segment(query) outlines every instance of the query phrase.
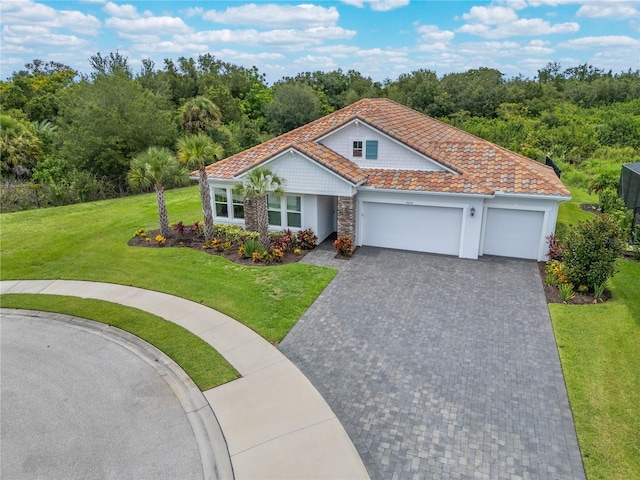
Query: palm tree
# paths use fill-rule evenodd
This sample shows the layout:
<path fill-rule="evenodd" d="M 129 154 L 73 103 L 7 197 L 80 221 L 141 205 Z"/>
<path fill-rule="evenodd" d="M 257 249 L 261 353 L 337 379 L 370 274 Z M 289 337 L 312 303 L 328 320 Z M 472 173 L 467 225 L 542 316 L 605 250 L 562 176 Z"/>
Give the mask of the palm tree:
<path fill-rule="evenodd" d="M 259 241 L 266 249 L 269 245 L 267 195 L 272 194 L 280 197 L 283 193 L 283 180 L 266 168 L 256 168 L 248 173 L 243 183 L 236 184 L 233 188 L 233 192 L 245 198 L 245 218 L 246 224 L 255 224 L 259 233 Z M 248 202 L 253 202 L 253 209 L 247 208 Z M 255 214 L 255 218 L 250 217 Z"/>
<path fill-rule="evenodd" d="M 206 166 L 213 161 L 219 160 L 224 154 L 222 146 L 214 142 L 206 135 L 202 133 L 198 133 L 185 136 L 179 139 L 177 144 L 178 154 L 178 158 L 182 164 L 190 168 L 197 168 L 199 172 L 199 184 L 203 215 L 204 219 L 204 231 L 206 240 L 211 240 L 214 235 L 214 227 L 212 207 L 210 191 L 207 179 Z"/>
<path fill-rule="evenodd" d="M 197 96 L 186 101 L 180 109 L 181 122 L 184 130 L 189 133 L 204 132 L 219 125 L 222 117 L 220 110 L 217 105 L 207 98 L 203 96 Z"/>
<path fill-rule="evenodd" d="M 156 192 L 161 235 L 167 237 L 170 233 L 169 222 L 164 193 L 164 187 L 178 186 L 185 183 L 188 179 L 188 170 L 180 164 L 169 149 L 162 147 L 149 147 L 146 151 L 138 155 L 132 160 L 130 170 L 128 174 L 128 181 L 132 187 L 140 189 L 147 189 L 154 186 Z"/>

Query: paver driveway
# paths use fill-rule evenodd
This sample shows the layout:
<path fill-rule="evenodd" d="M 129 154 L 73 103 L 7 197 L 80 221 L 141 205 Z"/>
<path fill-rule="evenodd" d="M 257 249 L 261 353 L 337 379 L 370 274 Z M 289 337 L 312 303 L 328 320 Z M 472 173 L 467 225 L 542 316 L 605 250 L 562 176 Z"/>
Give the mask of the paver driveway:
<path fill-rule="evenodd" d="M 364 247 L 349 261 L 330 260 L 332 253 L 319 251 L 307 257 L 307 262 L 339 265 L 340 272 L 279 346 L 282 352 L 296 363 L 328 401 L 354 441 L 373 479 L 385 478 L 574 479 L 585 478 L 556 347 L 536 262 L 494 257 L 470 260 L 442 256 Z"/>

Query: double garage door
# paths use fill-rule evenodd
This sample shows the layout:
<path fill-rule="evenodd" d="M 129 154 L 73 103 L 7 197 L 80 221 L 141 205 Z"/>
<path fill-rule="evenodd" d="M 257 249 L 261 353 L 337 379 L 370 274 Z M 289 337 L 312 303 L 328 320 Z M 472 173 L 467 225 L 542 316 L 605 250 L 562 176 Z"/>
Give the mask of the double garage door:
<path fill-rule="evenodd" d="M 453 255 L 459 256 L 461 243 L 463 208 L 368 202 L 362 202 L 362 245 Z M 530 259 L 538 259 L 544 223 L 544 212 L 540 211 L 490 207 L 486 211 L 482 233 L 482 242 L 480 242 L 480 232 L 476 233 L 481 254 Z"/>
<path fill-rule="evenodd" d="M 440 207 L 382 203 L 364 202 L 361 219 L 362 224 L 363 245 L 454 255 L 459 256 L 460 248 L 463 209 L 459 208 Z"/>

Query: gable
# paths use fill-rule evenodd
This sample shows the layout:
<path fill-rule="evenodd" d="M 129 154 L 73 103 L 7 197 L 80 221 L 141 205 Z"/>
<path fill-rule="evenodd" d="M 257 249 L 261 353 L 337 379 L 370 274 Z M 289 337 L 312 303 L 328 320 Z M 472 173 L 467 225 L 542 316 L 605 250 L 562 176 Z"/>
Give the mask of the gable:
<path fill-rule="evenodd" d="M 272 160 L 262 164 L 284 180 L 284 190 L 288 192 L 322 195 L 351 196 L 355 193 L 355 186 L 337 174 L 320 165 L 301 153 L 293 150 L 289 150 L 278 155 Z"/>
<path fill-rule="evenodd" d="M 332 132 L 317 141 L 342 156 L 353 162 L 361 168 L 430 171 L 448 171 L 444 166 L 422 154 L 393 139 L 374 128 L 360 121 L 356 120 Z M 362 142 L 362 156 L 354 156 L 353 141 Z M 373 153 L 373 147 L 377 147 L 376 155 L 369 155 L 377 158 L 367 158 L 367 145 Z"/>

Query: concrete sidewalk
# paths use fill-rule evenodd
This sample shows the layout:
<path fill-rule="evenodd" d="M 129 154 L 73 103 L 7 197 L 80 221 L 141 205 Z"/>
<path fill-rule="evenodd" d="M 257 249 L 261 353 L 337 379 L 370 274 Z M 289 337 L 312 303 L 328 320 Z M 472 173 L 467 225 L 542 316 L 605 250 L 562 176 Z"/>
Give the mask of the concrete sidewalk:
<path fill-rule="evenodd" d="M 202 338 L 219 352 L 236 368 L 242 378 L 216 388 L 203 392 L 218 420 L 226 440 L 236 479 L 296 479 L 317 478 L 332 479 L 345 478 L 352 479 L 369 478 L 355 447 L 334 412 L 305 376 L 280 352 L 252 330 L 229 317 L 207 307 L 178 297 L 128 286 L 82 281 L 50 280 L 21 281 L 0 281 L 0 293 L 30 293 L 72 296 L 104 300 L 145 310 L 181 326 Z"/>

